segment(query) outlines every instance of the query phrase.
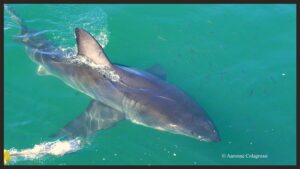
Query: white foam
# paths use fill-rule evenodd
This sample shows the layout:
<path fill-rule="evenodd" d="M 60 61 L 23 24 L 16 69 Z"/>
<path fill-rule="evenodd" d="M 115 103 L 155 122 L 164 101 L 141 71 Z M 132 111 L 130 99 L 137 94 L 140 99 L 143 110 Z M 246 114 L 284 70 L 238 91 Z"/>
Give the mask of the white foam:
<path fill-rule="evenodd" d="M 107 66 L 103 66 L 103 65 L 96 64 L 87 57 L 85 56 L 78 55 L 75 57 L 69 58 L 69 60 L 68 61 L 73 64 L 83 65 L 83 64 L 88 66 L 97 71 L 102 75 L 106 76 L 109 79 L 115 82 L 118 81 L 119 81 L 120 78 L 118 74 L 112 69 Z"/>
<path fill-rule="evenodd" d="M 106 48 L 104 47 L 108 44 L 109 40 L 109 33 L 106 28 L 102 28 L 104 29 L 100 31 L 98 35 L 95 35 L 96 40 L 99 42 L 102 48 Z"/>
<path fill-rule="evenodd" d="M 33 148 L 18 150 L 14 148 L 10 149 L 9 152 L 10 153 L 12 162 L 15 162 L 21 159 L 27 159 L 32 160 L 40 158 L 46 155 L 61 156 L 62 156 L 69 153 L 75 152 L 81 149 L 82 147 L 81 141 L 78 137 L 74 139 L 68 140 L 58 140 L 50 142 L 44 142 L 40 144 L 36 144 Z"/>

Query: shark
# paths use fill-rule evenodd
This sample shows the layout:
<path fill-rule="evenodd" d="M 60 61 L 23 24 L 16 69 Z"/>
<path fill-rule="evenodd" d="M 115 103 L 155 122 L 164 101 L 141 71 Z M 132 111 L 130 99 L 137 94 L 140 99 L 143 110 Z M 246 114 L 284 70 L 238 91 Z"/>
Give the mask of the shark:
<path fill-rule="evenodd" d="M 135 124 L 144 126 L 159 130 L 187 136 L 202 141 L 213 142 L 217 142 L 221 140 L 218 130 L 206 112 L 194 99 L 181 89 L 170 83 L 166 80 L 166 75 L 160 65 L 155 65 L 145 70 L 141 70 L 136 68 L 114 63 L 109 58 L 98 41 L 94 38 L 92 34 L 81 28 L 75 28 L 77 51 L 72 54 L 66 52 L 36 31 L 29 29 L 24 22 L 16 13 L 13 8 L 6 6 L 6 8 L 15 22 L 20 25 L 21 31 L 20 35 L 16 36 L 16 40 L 24 45 L 30 59 L 38 65 L 37 73 L 40 75 L 51 75 L 58 78 L 67 85 L 91 98 L 91 102 L 88 106 L 85 111 L 69 122 L 61 129 L 49 136 L 54 137 L 86 137 L 90 136 L 97 131 L 111 128 L 121 121 L 128 120 Z"/>

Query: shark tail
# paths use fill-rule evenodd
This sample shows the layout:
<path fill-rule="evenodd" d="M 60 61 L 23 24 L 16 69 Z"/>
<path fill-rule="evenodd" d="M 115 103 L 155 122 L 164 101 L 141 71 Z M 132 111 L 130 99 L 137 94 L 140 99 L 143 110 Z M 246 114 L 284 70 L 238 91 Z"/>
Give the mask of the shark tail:
<path fill-rule="evenodd" d="M 4 6 L 6 11 L 10 14 L 11 18 L 16 24 L 20 26 L 21 30 L 20 35 L 16 37 L 15 41 L 16 40 L 18 41 L 20 40 L 22 41 L 24 37 L 25 38 L 24 34 L 25 36 L 28 32 L 28 29 L 24 22 L 22 18 L 17 15 L 14 9 L 14 8 L 9 5 L 6 5 Z"/>

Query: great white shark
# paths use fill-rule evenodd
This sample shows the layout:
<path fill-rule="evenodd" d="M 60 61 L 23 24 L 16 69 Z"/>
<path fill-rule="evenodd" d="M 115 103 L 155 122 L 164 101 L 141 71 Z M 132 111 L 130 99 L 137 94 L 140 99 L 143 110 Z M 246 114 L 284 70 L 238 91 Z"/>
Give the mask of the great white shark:
<path fill-rule="evenodd" d="M 164 74 L 159 66 L 155 66 L 147 70 L 142 70 L 118 64 L 113 64 L 107 56 L 101 46 L 91 34 L 84 30 L 79 28 L 75 28 L 75 32 L 78 52 L 70 57 L 70 53 L 67 53 L 35 31 L 29 29 L 11 7 L 6 6 L 6 8 L 11 15 L 12 19 L 20 25 L 21 29 L 21 34 L 17 36 L 17 40 L 24 44 L 30 58 L 34 62 L 38 64 L 38 68 L 37 73 L 41 75 L 52 75 L 58 78 L 71 87 L 90 97 L 92 100 L 86 110 L 75 119 L 68 123 L 60 130 L 51 136 L 54 137 L 62 136 L 73 137 L 85 137 L 89 136 L 96 131 L 111 128 L 120 121 L 125 119 L 137 124 L 160 130 L 188 136 L 202 141 L 215 142 L 220 141 L 220 136 L 215 126 L 203 108 L 191 97 L 175 86 L 167 82 Z"/>

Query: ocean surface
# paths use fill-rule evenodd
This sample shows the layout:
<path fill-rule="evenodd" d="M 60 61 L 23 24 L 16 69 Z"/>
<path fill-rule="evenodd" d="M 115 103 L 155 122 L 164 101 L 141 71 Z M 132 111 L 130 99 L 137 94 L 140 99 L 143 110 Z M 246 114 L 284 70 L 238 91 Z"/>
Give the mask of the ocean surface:
<path fill-rule="evenodd" d="M 296 161 L 296 5 L 289 4 L 283 5 L 237 5 L 197 4 L 123 5 L 95 4 L 91 5 L 19 4 L 12 6 L 28 27 L 44 34 L 63 49 L 75 49 L 74 27 L 81 27 L 92 33 L 104 47 L 106 53 L 112 62 L 138 68 L 145 69 L 155 64 L 160 64 L 166 71 L 167 81 L 177 86 L 193 97 L 207 112 L 217 126 L 222 140 L 216 143 L 203 142 L 184 136 L 156 130 L 124 121 L 110 129 L 97 132 L 89 139 L 81 141 L 80 148 L 74 147 L 61 154 L 45 153 L 33 158 L 14 158 L 9 165 L 243 165 L 294 165 Z M 54 76 L 39 76 L 36 72 L 38 65 L 31 61 L 25 51 L 23 45 L 13 40 L 19 34 L 20 28 L 5 9 L 4 14 L 4 148 L 13 151 L 20 151 L 53 142 L 60 142 L 64 140 L 53 140 L 48 137 L 84 111 L 91 99 L 87 96 L 69 87 Z"/>

